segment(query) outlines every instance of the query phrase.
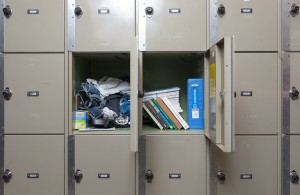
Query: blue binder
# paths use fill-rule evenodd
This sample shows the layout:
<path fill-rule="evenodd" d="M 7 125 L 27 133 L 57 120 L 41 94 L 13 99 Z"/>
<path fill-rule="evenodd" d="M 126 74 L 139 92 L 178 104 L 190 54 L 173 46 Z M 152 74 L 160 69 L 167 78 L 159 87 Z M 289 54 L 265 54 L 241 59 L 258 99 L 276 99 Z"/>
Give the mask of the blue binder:
<path fill-rule="evenodd" d="M 188 115 L 188 124 L 190 127 L 190 129 L 204 129 L 204 80 L 202 79 L 188 79 L 187 83 L 187 87 Z"/>

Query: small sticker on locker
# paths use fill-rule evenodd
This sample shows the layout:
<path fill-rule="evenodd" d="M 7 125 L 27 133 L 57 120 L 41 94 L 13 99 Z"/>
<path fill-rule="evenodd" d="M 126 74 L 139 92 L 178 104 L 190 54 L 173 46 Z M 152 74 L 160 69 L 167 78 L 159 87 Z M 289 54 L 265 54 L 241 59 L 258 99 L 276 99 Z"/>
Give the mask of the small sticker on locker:
<path fill-rule="evenodd" d="M 181 174 L 179 173 L 170 173 L 169 175 L 169 179 L 181 179 Z"/>
<path fill-rule="evenodd" d="M 241 8 L 241 13 L 245 14 L 249 14 L 253 13 L 253 9 L 251 8 Z"/>
<path fill-rule="evenodd" d="M 197 118 L 200 118 L 199 115 L 199 109 L 192 109 L 192 116 L 193 120 L 195 118 L 199 119 Z"/>
<path fill-rule="evenodd" d="M 98 176 L 99 179 L 109 179 L 110 178 L 110 174 L 108 173 L 99 173 Z"/>
<path fill-rule="evenodd" d="M 27 14 L 39 14 L 39 9 L 28 9 L 27 12 Z"/>
<path fill-rule="evenodd" d="M 252 174 L 241 174 L 240 177 L 240 179 L 252 179 L 252 177 L 253 179 Z"/>
<path fill-rule="evenodd" d="M 27 173 L 27 178 L 34 179 L 39 178 L 39 173 Z"/>

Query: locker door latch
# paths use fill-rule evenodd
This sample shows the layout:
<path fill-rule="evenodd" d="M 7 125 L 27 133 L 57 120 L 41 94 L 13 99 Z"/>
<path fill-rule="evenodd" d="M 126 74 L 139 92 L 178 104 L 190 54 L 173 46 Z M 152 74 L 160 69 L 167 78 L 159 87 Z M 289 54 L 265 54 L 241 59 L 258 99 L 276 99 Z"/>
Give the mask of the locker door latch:
<path fill-rule="evenodd" d="M 12 172 L 9 170 L 7 168 L 3 174 L 3 177 L 2 177 L 5 182 L 7 183 L 11 180 L 12 176 Z"/>
<path fill-rule="evenodd" d="M 83 175 L 80 169 L 77 169 L 74 174 L 74 178 L 78 184 L 79 183 L 80 183 L 83 177 Z"/>
<path fill-rule="evenodd" d="M 12 11 L 9 5 L 5 5 L 7 6 L 3 8 L 3 14 L 4 14 L 6 18 L 8 18 L 12 15 Z"/>
<path fill-rule="evenodd" d="M 152 170 L 148 169 L 145 174 L 146 179 L 148 183 L 151 183 L 154 177 Z"/>
<path fill-rule="evenodd" d="M 299 14 L 299 6 L 298 6 L 294 3 L 293 3 L 289 11 L 291 16 L 294 17 Z"/>
<path fill-rule="evenodd" d="M 83 12 L 80 6 L 76 6 L 74 10 L 74 13 L 77 18 L 79 18 L 83 13 Z"/>
<path fill-rule="evenodd" d="M 290 179 L 293 184 L 294 184 L 298 183 L 299 179 L 299 177 L 296 171 L 294 169 L 290 174 Z"/>
<path fill-rule="evenodd" d="M 5 100 L 10 100 L 10 99 L 12 96 L 12 92 L 10 88 L 8 87 L 6 87 L 3 93 L 2 93 Z"/>
<path fill-rule="evenodd" d="M 217 179 L 221 182 L 219 183 L 224 183 L 225 182 L 225 178 L 226 178 L 224 173 L 222 172 L 224 171 L 219 171 L 217 174 Z"/>
<path fill-rule="evenodd" d="M 299 95 L 299 91 L 296 89 L 297 88 L 293 86 L 290 90 L 289 93 L 290 98 L 293 100 L 294 100 L 298 99 Z"/>
<path fill-rule="evenodd" d="M 148 18 L 149 17 L 150 18 L 153 14 L 154 13 L 154 9 L 153 8 L 149 6 L 150 7 L 146 7 L 145 10 L 145 12 Z"/>
<path fill-rule="evenodd" d="M 226 12 L 225 6 L 222 4 L 221 4 L 218 6 L 217 13 L 221 19 L 225 14 Z"/>

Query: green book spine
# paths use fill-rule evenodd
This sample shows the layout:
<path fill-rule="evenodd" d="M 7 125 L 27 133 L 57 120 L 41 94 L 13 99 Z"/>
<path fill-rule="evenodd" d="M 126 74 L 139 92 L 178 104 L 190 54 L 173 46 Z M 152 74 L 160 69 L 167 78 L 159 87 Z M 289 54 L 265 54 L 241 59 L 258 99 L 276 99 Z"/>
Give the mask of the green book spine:
<path fill-rule="evenodd" d="M 175 125 L 172 121 L 164 111 L 159 105 L 155 99 L 151 99 L 155 105 L 160 111 L 170 124 L 170 129 L 177 129 Z"/>

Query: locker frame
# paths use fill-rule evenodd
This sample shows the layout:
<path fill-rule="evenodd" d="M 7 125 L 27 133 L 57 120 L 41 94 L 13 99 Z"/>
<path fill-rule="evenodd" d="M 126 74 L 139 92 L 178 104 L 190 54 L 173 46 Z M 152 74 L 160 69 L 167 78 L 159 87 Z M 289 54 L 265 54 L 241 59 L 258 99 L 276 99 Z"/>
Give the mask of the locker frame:
<path fill-rule="evenodd" d="M 68 0 L 68 6 L 67 10 L 68 16 L 68 31 L 67 29 L 68 35 L 68 48 L 69 52 L 75 51 L 76 47 L 75 42 L 75 17 L 73 13 L 74 13 L 75 4 L 75 0 Z"/>
<path fill-rule="evenodd" d="M 68 154 L 67 152 L 68 158 L 68 169 L 67 167 L 68 175 L 68 195 L 75 195 L 75 182 L 74 178 L 75 164 L 75 135 L 69 135 L 68 138 Z"/>
<path fill-rule="evenodd" d="M 217 44 L 218 36 L 218 29 L 217 8 L 217 0 L 210 0 L 209 4 L 210 8 L 210 16 L 209 21 L 210 19 L 209 26 L 210 24 L 209 35 L 209 48 L 213 46 L 216 42 Z"/>
<path fill-rule="evenodd" d="M 0 172 L 2 178 L 2 176 L 2 175 L 4 172 L 4 135 L 0 135 Z M 0 185 L 0 195 L 4 195 L 4 183 L 3 179 L 1 178 Z"/>
<path fill-rule="evenodd" d="M 0 135 L 4 134 L 4 100 L 3 95 L 0 99 Z M 0 81 L 0 85 L 2 89 L 1 92 L 1 94 L 4 89 L 4 54 L 2 53 L 0 53 L 0 76 L 1 74 Z M 0 32 L 2 32 L 1 29 Z M 0 43 L 1 45 L 1 40 Z"/>
<path fill-rule="evenodd" d="M 4 15 L 3 17 L 1 12 L 0 23 L 0 52 L 4 52 Z M 0 0 L 1 10 L 2 10 L 4 6 L 4 2 L 3 1 L 5 0 Z"/>

